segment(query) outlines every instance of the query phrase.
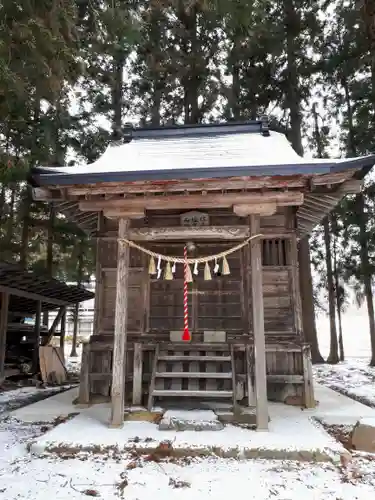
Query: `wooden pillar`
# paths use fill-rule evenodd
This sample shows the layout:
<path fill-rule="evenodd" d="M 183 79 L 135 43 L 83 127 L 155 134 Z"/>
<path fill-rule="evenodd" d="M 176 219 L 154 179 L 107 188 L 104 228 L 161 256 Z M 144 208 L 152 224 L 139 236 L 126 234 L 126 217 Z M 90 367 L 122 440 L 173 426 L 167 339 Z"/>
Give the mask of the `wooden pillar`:
<path fill-rule="evenodd" d="M 63 311 L 61 317 L 60 337 L 60 346 L 62 353 L 63 358 L 65 361 L 65 355 L 64 348 L 65 344 L 66 324 L 66 307 L 67 306 L 63 307 Z"/>
<path fill-rule="evenodd" d="M 252 307 L 253 321 L 254 343 L 255 367 L 255 385 L 256 407 L 256 416 L 257 430 L 268 430 L 268 413 L 267 390 L 266 367 L 266 355 L 265 342 L 264 319 L 263 286 L 262 267 L 262 248 L 260 239 L 255 239 L 251 245 L 251 272 L 252 294 Z M 260 233 L 260 217 L 257 215 L 250 215 L 250 227 L 252 236 Z"/>
<path fill-rule="evenodd" d="M 246 363 L 247 386 L 247 394 L 248 406 L 250 407 L 254 407 L 255 403 L 255 399 L 254 390 L 252 379 L 252 355 L 251 348 L 248 344 L 245 349 Z"/>
<path fill-rule="evenodd" d="M 85 342 L 82 347 L 81 369 L 80 374 L 80 382 L 79 389 L 78 404 L 85 406 L 89 405 L 90 401 L 90 343 Z"/>
<path fill-rule="evenodd" d="M 38 371 L 39 367 L 39 358 L 40 336 L 41 319 L 42 309 L 42 305 L 41 301 L 37 301 L 36 306 L 35 322 L 34 331 L 34 341 L 33 364 L 33 372 L 35 373 Z"/>
<path fill-rule="evenodd" d="M 94 311 L 93 335 L 98 335 L 100 332 L 100 321 L 102 294 L 102 289 L 103 281 L 101 261 L 100 250 L 102 240 L 99 235 L 96 242 L 95 251 L 95 261 L 96 265 L 95 278 L 95 288 Z M 98 215 L 97 228 L 98 235 L 102 234 L 104 225 L 104 217 L 101 211 Z"/>
<path fill-rule="evenodd" d="M 293 303 L 294 323 L 294 327 L 297 334 L 301 339 L 303 335 L 302 316 L 301 296 L 300 292 L 299 271 L 298 254 L 297 237 L 295 233 L 290 240 L 291 277 L 292 299 Z"/>
<path fill-rule="evenodd" d="M 310 346 L 306 344 L 302 346 L 302 360 L 304 383 L 304 403 L 306 408 L 310 409 L 316 407 L 314 392 L 312 367 L 311 354 Z"/>
<path fill-rule="evenodd" d="M 110 427 L 121 427 L 123 424 L 124 416 L 125 396 L 126 352 L 128 291 L 129 246 L 119 241 L 118 246 L 117 266 L 116 289 L 115 322 L 114 335 L 114 341 L 112 373 L 111 402 L 111 408 Z M 127 237 L 129 226 L 129 219 L 125 218 L 119 218 L 118 239 Z"/>
<path fill-rule="evenodd" d="M 0 323 L 0 385 L 4 381 L 5 377 L 5 365 L 6 343 L 7 336 L 8 318 L 9 298 L 9 294 L 5 292 L 1 292 L 1 297 Z"/>
<path fill-rule="evenodd" d="M 138 343 L 134 343 L 134 356 L 133 379 L 133 388 L 132 403 L 135 405 L 142 405 L 142 377 L 143 361 L 143 357 L 142 344 Z"/>

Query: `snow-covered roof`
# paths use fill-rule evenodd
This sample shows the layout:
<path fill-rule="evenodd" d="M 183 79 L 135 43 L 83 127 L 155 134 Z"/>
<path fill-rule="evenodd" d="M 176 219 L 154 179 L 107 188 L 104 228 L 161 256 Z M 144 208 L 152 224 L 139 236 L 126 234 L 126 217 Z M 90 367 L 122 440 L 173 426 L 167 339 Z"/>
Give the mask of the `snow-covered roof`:
<path fill-rule="evenodd" d="M 242 124 L 199 125 L 187 127 L 169 127 L 154 129 L 136 129 L 131 131 L 128 143 L 110 145 L 101 157 L 93 163 L 71 167 L 41 167 L 34 170 L 34 179 L 38 185 L 59 184 L 79 184 L 103 182 L 124 182 L 202 178 L 216 178 L 244 176 L 323 174 L 342 171 L 352 168 L 356 169 L 371 168 L 375 163 L 375 155 L 352 159 L 304 159 L 296 153 L 284 135 L 264 128 L 264 121 L 255 121 Z"/>

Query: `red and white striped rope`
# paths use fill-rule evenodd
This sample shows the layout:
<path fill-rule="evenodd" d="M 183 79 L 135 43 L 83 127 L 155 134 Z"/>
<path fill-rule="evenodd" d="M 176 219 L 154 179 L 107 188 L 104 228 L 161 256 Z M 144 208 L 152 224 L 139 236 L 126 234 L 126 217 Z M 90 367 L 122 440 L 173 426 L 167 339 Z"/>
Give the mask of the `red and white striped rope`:
<path fill-rule="evenodd" d="M 188 322 L 188 267 L 187 250 L 187 246 L 185 246 L 184 249 L 184 325 L 183 340 L 187 341 L 190 340 L 190 336 Z"/>

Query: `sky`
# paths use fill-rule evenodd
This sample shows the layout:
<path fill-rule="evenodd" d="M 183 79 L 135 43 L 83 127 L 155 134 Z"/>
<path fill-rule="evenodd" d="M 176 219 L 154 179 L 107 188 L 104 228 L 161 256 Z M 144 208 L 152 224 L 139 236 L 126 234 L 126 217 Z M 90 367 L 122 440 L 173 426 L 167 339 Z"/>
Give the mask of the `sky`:
<path fill-rule="evenodd" d="M 358 309 L 355 305 L 351 305 L 343 316 L 343 333 L 344 351 L 347 357 L 370 357 L 370 335 L 369 331 L 367 311 L 365 305 Z M 316 321 L 319 343 L 322 355 L 326 358 L 329 352 L 329 341 L 330 337 L 329 320 L 328 315 L 319 314 Z"/>

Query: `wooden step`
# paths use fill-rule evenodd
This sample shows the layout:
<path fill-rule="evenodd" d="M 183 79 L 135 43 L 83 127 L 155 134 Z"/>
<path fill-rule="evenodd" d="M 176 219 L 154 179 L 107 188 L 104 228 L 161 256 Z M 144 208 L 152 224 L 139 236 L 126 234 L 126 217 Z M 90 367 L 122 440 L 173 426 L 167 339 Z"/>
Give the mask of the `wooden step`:
<path fill-rule="evenodd" d="M 218 391 L 202 391 L 180 390 L 155 390 L 151 393 L 153 397 L 162 397 L 160 396 L 166 397 L 170 396 L 171 397 L 190 397 L 211 398 L 229 398 L 233 397 L 233 390 L 227 391 L 228 390 Z"/>
<path fill-rule="evenodd" d="M 161 351 L 183 351 L 187 352 L 192 351 L 224 351 L 229 352 L 229 347 L 227 343 L 197 343 L 177 342 L 172 343 L 160 343 L 159 345 Z"/>
<path fill-rule="evenodd" d="M 302 375 L 286 375 L 270 374 L 272 375 L 267 375 L 267 381 L 275 383 L 282 383 L 301 384 L 305 381 Z"/>
<path fill-rule="evenodd" d="M 212 362 L 227 362 L 231 361 L 231 357 L 229 356 L 199 356 L 195 355 L 189 356 L 167 355 L 165 356 L 159 356 L 158 361 L 167 361 L 172 362 L 177 361 L 175 362 L 186 361 L 198 361 L 207 362 L 205 361 Z"/>
<path fill-rule="evenodd" d="M 158 378 L 204 378 L 209 379 L 207 378 L 218 379 L 232 379 L 232 373 L 228 373 L 206 372 L 158 372 L 154 375 Z"/>

